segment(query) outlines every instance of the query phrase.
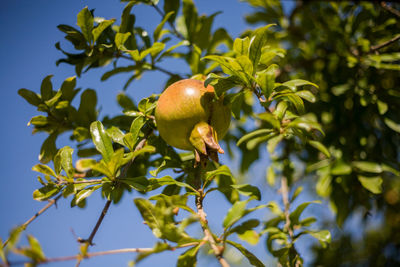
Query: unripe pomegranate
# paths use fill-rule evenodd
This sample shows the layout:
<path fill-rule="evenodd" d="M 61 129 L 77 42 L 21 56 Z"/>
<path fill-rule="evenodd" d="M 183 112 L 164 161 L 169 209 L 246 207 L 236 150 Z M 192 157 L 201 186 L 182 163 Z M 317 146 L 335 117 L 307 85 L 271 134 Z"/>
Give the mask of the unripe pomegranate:
<path fill-rule="evenodd" d="M 223 99 L 216 100 L 214 97 L 214 88 L 209 84 L 206 88 L 202 81 L 191 79 L 186 79 L 174 83 L 167 88 L 161 95 L 158 101 L 155 112 L 155 117 L 160 135 L 168 144 L 177 148 L 185 150 L 195 150 L 196 154 L 196 161 L 200 161 L 200 155 L 207 156 L 218 162 L 217 152 L 224 153 L 217 141 L 222 138 L 226 133 L 229 127 L 231 114 L 229 106 L 223 104 Z"/>

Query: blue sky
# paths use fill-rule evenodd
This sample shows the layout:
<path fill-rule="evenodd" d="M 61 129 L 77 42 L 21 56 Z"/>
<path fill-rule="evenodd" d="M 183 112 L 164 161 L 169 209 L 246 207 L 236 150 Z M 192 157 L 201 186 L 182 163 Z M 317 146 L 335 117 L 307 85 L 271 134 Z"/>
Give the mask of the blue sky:
<path fill-rule="evenodd" d="M 0 75 L 3 93 L 0 102 L 2 130 L 0 134 L 1 149 L 2 153 L 0 163 L 2 174 L 0 181 L 0 237 L 5 240 L 11 228 L 24 222 L 46 204 L 32 200 L 32 193 L 39 185 L 36 179 L 37 175 L 30 168 L 37 163 L 40 146 L 46 135 L 42 134 L 32 135 L 27 123 L 31 117 L 38 114 L 34 107 L 26 103 L 17 93 L 18 88 L 27 88 L 38 93 L 43 77 L 53 73 L 53 85 L 56 90 L 66 78 L 75 75 L 73 67 L 63 64 L 56 68 L 55 61 L 63 56 L 53 45 L 60 40 L 62 46 L 66 44 L 63 40 L 63 34 L 55 27 L 59 24 L 76 25 L 76 14 L 85 6 L 95 9 L 95 15 L 107 18 L 119 18 L 124 5 L 116 1 L 82 1 L 78 0 L 60 1 L 43 0 L 39 1 L 23 0 L 17 1 L 5 0 L 0 11 L 0 24 L 2 28 L 2 36 L 0 44 L 0 57 L 3 66 Z M 78 254 L 77 236 L 84 238 L 88 236 L 94 225 L 104 204 L 104 200 L 95 194 L 89 199 L 87 209 L 69 208 L 70 199 L 59 201 L 57 209 L 53 207 L 29 226 L 26 232 L 38 238 L 47 256 L 52 257 Z M 94 240 L 96 244 L 90 251 L 98 251 L 129 247 L 153 247 L 155 240 L 149 229 L 141 223 L 140 216 L 132 202 L 133 195 L 126 195 L 121 203 L 111 208 Z M 234 38 L 247 28 L 242 15 L 252 10 L 245 4 L 234 0 L 196 0 L 196 4 L 200 14 L 224 11 L 215 19 L 215 25 L 226 28 Z M 105 82 L 100 81 L 101 74 L 107 70 L 103 69 L 98 71 L 90 71 L 78 80 L 78 87 L 96 89 L 101 107 L 100 118 L 106 114 L 117 114 L 120 110 L 117 105 L 115 98 L 125 82 L 127 77 L 116 76 Z M 126 93 L 136 99 L 160 92 L 166 77 L 163 73 L 151 73 L 144 76 L 140 81 L 134 82 Z M 211 226 L 218 231 L 222 228 L 219 224 L 229 207 L 225 200 L 216 193 L 205 202 Z M 148 29 L 154 28 L 160 21 L 159 15 L 151 8 L 143 5 L 134 8 L 137 19 L 136 24 Z M 99 257 L 83 262 L 80 266 L 123 266 L 134 257 L 128 254 Z M 160 255 L 146 259 L 140 266 L 174 266 L 179 252 L 166 252 Z M 253 179 L 258 183 L 263 183 L 265 166 L 269 163 L 263 162 L 253 172 Z M 267 258 L 262 241 L 256 248 L 257 253 L 264 262 Z M 57 143 L 58 148 L 68 144 L 68 135 L 64 135 Z M 215 259 L 204 260 L 200 266 L 217 266 Z M 181 65 L 173 63 L 164 67 L 180 72 Z M 72 266 L 71 262 L 46 265 L 49 266 Z"/>

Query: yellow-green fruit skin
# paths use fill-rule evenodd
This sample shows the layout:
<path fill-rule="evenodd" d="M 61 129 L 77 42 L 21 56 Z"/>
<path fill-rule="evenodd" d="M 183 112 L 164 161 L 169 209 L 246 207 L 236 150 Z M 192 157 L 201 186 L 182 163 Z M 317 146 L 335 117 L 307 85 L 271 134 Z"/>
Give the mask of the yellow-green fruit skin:
<path fill-rule="evenodd" d="M 171 85 L 161 94 L 156 106 L 155 115 L 158 130 L 162 138 L 170 145 L 183 150 L 193 150 L 194 148 L 189 139 L 190 134 L 196 124 L 203 121 L 208 123 L 213 127 L 217 134 L 217 139 L 222 139 L 229 127 L 231 114 L 230 108 L 223 104 L 223 99 L 217 100 L 214 99 L 214 88 L 209 84 L 205 89 L 203 81 L 191 79 L 185 79 L 180 81 L 176 82 Z"/>

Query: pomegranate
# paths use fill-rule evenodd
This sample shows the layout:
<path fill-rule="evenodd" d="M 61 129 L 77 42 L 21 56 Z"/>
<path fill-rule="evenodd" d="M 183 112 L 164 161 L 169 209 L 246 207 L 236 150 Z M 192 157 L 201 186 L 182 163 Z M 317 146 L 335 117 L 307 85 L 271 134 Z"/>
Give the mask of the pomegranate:
<path fill-rule="evenodd" d="M 226 133 L 229 127 L 231 114 L 230 108 L 223 103 L 223 98 L 215 99 L 213 86 L 209 85 L 205 87 L 202 81 L 191 79 L 186 79 L 174 83 L 167 88 L 161 95 L 158 101 L 155 112 L 155 118 L 160 136 L 170 145 L 183 150 L 195 150 L 196 162 L 200 162 L 201 157 L 210 157 L 213 161 L 218 161 L 218 156 L 217 152 L 224 153 L 218 142 Z"/>

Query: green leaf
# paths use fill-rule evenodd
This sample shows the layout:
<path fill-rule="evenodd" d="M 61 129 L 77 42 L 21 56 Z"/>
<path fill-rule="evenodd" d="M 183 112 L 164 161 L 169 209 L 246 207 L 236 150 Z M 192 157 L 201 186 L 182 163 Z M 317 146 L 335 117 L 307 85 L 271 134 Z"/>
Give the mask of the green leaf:
<path fill-rule="evenodd" d="M 128 133 L 124 135 L 123 140 L 124 145 L 129 148 L 130 151 L 134 151 L 135 147 L 135 145 L 137 142 L 137 140 L 133 138 L 133 137 L 132 133 Z"/>
<path fill-rule="evenodd" d="M 242 39 L 240 38 L 236 38 L 233 45 L 233 50 L 239 55 L 243 55 L 248 56 L 249 54 L 250 39 L 247 37 L 246 37 Z"/>
<path fill-rule="evenodd" d="M 267 206 L 271 211 L 273 213 L 280 216 L 281 214 L 282 216 L 283 212 L 279 206 L 275 201 L 271 201 L 269 202 L 268 202 Z"/>
<path fill-rule="evenodd" d="M 111 159 L 111 158 L 114 152 L 112 145 L 111 139 L 107 134 L 101 122 L 99 121 L 94 121 L 90 126 L 90 131 L 92 136 L 93 144 L 94 142 L 96 148 L 102 155 L 106 163 L 107 162 Z"/>
<path fill-rule="evenodd" d="M 62 92 L 60 91 L 58 91 L 53 97 L 46 101 L 45 100 L 45 104 L 49 107 L 53 107 L 58 101 L 61 97 L 62 96 Z"/>
<path fill-rule="evenodd" d="M 290 213 L 290 221 L 295 225 L 299 223 L 299 219 L 301 215 L 305 208 L 307 208 L 310 204 L 315 203 L 322 203 L 319 201 L 309 201 L 311 202 L 306 202 L 299 205 L 294 211 Z"/>
<path fill-rule="evenodd" d="M 81 172 L 85 172 L 93 168 L 93 166 L 97 164 L 96 160 L 92 159 L 79 159 L 76 163 L 76 167 L 77 171 Z"/>
<path fill-rule="evenodd" d="M 158 187 L 165 185 L 176 185 L 180 187 L 184 187 L 189 189 L 197 194 L 197 190 L 196 190 L 190 185 L 186 183 L 177 181 L 170 176 L 165 176 L 161 178 L 155 178 L 149 179 L 153 186 Z"/>
<path fill-rule="evenodd" d="M 352 164 L 352 166 L 362 171 L 372 173 L 376 173 L 378 174 L 382 172 L 382 169 L 380 164 L 374 162 L 360 161 L 353 161 Z"/>
<path fill-rule="evenodd" d="M 262 53 L 260 58 L 259 63 L 267 66 L 270 65 L 271 61 L 277 56 L 284 58 L 287 51 L 281 48 L 272 48 L 268 46 L 264 46 L 262 49 Z"/>
<path fill-rule="evenodd" d="M 359 175 L 358 178 L 358 179 L 364 188 L 365 188 L 374 194 L 378 194 L 382 193 L 382 186 L 383 180 L 380 176 L 370 177 L 363 176 Z"/>
<path fill-rule="evenodd" d="M 43 252 L 40 244 L 37 239 L 32 236 L 33 235 L 28 235 L 28 241 L 30 246 L 29 255 L 34 261 L 41 261 L 45 259 L 46 258 Z"/>
<path fill-rule="evenodd" d="M 40 104 L 41 104 L 41 100 L 39 96 L 35 93 L 34 92 L 23 88 L 18 90 L 18 94 L 25 99 L 28 103 L 32 105 L 37 106 Z"/>
<path fill-rule="evenodd" d="M 121 146 L 125 146 L 125 144 L 123 140 L 125 134 L 118 128 L 114 126 L 112 126 L 106 130 L 106 132 L 112 140 L 114 142 L 123 145 Z"/>
<path fill-rule="evenodd" d="M 289 123 L 287 127 L 290 128 L 290 127 L 299 128 L 309 132 L 313 130 L 317 130 L 323 134 L 325 134 L 324 133 L 319 123 L 314 121 L 312 121 L 302 117 L 299 117 Z"/>
<path fill-rule="evenodd" d="M 179 9 L 180 5 L 180 0 L 171 0 L 167 1 L 164 1 L 164 7 L 163 5 L 164 13 L 166 14 L 170 13 L 172 11 L 173 13 L 168 20 L 169 22 L 173 23 L 175 19 Z"/>
<path fill-rule="evenodd" d="M 154 42 L 157 42 L 159 39 L 161 31 L 163 28 L 165 24 L 169 19 L 175 12 L 173 11 L 169 12 L 168 12 L 164 17 L 161 22 L 155 29 L 153 33 L 153 36 Z"/>
<path fill-rule="evenodd" d="M 265 265 L 253 254 L 240 244 L 232 241 L 230 240 L 226 240 L 226 242 L 234 247 L 240 251 L 249 261 L 251 265 L 258 267 L 265 267 Z"/>
<path fill-rule="evenodd" d="M 258 187 L 247 184 L 243 184 L 241 185 L 230 185 L 234 188 L 241 194 L 247 196 L 254 197 L 258 200 L 261 200 L 261 194 L 259 189 L 258 188 Z"/>
<path fill-rule="evenodd" d="M 262 120 L 266 122 L 272 126 L 274 128 L 278 130 L 279 130 L 281 126 L 280 121 L 276 118 L 274 114 L 267 112 L 263 112 L 265 113 L 258 114 L 257 117 Z"/>
<path fill-rule="evenodd" d="M 328 149 L 320 142 L 319 141 L 309 140 L 308 143 L 312 146 L 317 149 L 325 155 L 325 156 L 329 158 L 330 157 L 330 153 Z"/>
<path fill-rule="evenodd" d="M 138 138 L 140 133 L 141 128 L 144 126 L 145 122 L 145 118 L 142 116 L 137 116 L 133 121 L 130 128 L 130 133 L 132 134 L 132 138 L 136 144 Z"/>
<path fill-rule="evenodd" d="M 304 99 L 308 101 L 308 102 L 315 103 L 316 99 L 316 96 L 315 98 L 314 94 L 307 90 L 300 90 L 302 91 L 297 91 L 295 94 Z"/>
<path fill-rule="evenodd" d="M 396 176 L 400 176 L 400 172 L 396 169 L 392 167 L 391 166 L 386 164 L 382 164 L 381 167 L 382 167 L 382 171 L 387 172 L 389 172 Z"/>
<path fill-rule="evenodd" d="M 275 64 L 271 64 L 268 68 L 260 72 L 257 72 L 256 79 L 256 80 L 262 91 L 262 92 L 267 99 L 269 98 L 274 88 L 276 73 L 276 72 L 279 68 L 279 66 Z"/>
<path fill-rule="evenodd" d="M 387 118 L 384 118 L 384 121 L 387 126 L 391 129 L 397 132 L 398 133 L 400 133 L 400 124 L 397 123 Z"/>
<path fill-rule="evenodd" d="M 288 103 L 285 101 L 280 101 L 276 106 L 276 108 L 274 112 L 273 112 L 277 117 L 280 120 L 282 120 L 285 114 L 288 107 Z"/>
<path fill-rule="evenodd" d="M 75 201 L 75 205 L 79 205 L 82 201 L 90 196 L 93 192 L 102 187 L 102 185 L 98 185 L 85 189 L 82 190 L 77 193 L 74 199 Z"/>
<path fill-rule="evenodd" d="M 197 254 L 200 248 L 200 245 L 197 245 L 187 250 L 178 257 L 177 265 L 175 266 L 180 267 L 195 267 L 197 262 Z"/>
<path fill-rule="evenodd" d="M 249 57 L 251 61 L 253 64 L 255 71 L 257 67 L 262 51 L 262 47 L 266 44 L 267 40 L 267 31 L 269 27 L 276 25 L 274 24 L 270 24 L 263 27 L 257 29 L 251 39 L 250 44 L 250 48 Z"/>
<path fill-rule="evenodd" d="M 323 175 L 325 176 L 320 177 L 316 185 L 316 193 L 322 197 L 326 197 L 330 196 L 332 189 L 331 184 L 332 180 L 332 176 L 328 175 Z"/>
<path fill-rule="evenodd" d="M 259 129 L 245 135 L 240 138 L 236 144 L 238 146 L 239 146 L 243 143 L 247 142 L 252 139 L 260 136 L 264 136 L 269 134 L 274 131 L 271 129 Z"/>
<path fill-rule="evenodd" d="M 119 28 L 119 32 L 122 33 L 128 32 L 128 31 L 132 30 L 132 29 L 134 22 L 134 18 L 132 22 L 131 11 L 131 10 L 134 5 L 138 3 L 137 1 L 130 1 L 125 7 L 122 13 L 121 18 L 121 23 Z"/>
<path fill-rule="evenodd" d="M 135 177 L 131 178 L 129 177 L 121 178 L 117 181 L 120 181 L 128 185 L 138 191 L 145 192 L 149 184 L 149 182 L 147 178 L 143 176 L 138 176 L 140 177 Z"/>
<path fill-rule="evenodd" d="M 298 186 L 295 190 L 290 200 L 291 203 L 296 199 L 303 190 L 303 187 L 302 186 Z"/>
<path fill-rule="evenodd" d="M 110 26 L 115 22 L 115 19 L 110 19 L 112 20 L 105 20 L 101 21 L 97 27 L 92 30 L 93 40 L 94 44 L 95 43 L 103 31 Z"/>
<path fill-rule="evenodd" d="M 306 85 L 310 85 L 315 87 L 317 88 L 319 87 L 315 84 L 311 82 L 305 80 L 299 79 L 295 79 L 293 80 L 292 80 L 285 82 L 281 84 L 277 84 L 276 87 L 278 87 L 282 86 L 287 87 L 293 91 L 294 93 L 297 89 L 297 87 L 298 87 Z"/>
<path fill-rule="evenodd" d="M 73 178 L 75 171 L 75 170 L 73 166 L 72 157 L 73 149 L 68 146 L 65 146 L 58 151 L 54 159 L 54 163 L 56 171 L 60 169 L 60 168 L 64 169 L 64 170 L 69 178 Z"/>
<path fill-rule="evenodd" d="M 4 264 L 6 261 L 6 257 L 5 246 L 3 245 L 3 241 L 0 237 L 0 246 L 1 244 L 0 251 L 0 261 L 1 259 Z"/>
<path fill-rule="evenodd" d="M 388 104 L 382 101 L 378 100 L 377 99 L 377 104 L 378 110 L 380 115 L 382 115 L 386 113 L 388 109 Z"/>
<path fill-rule="evenodd" d="M 206 172 L 204 179 L 205 181 L 209 181 L 210 180 L 215 178 L 213 177 L 220 175 L 224 175 L 232 177 L 232 174 L 228 166 L 224 165 L 220 165 L 216 170 Z"/>
<path fill-rule="evenodd" d="M 140 212 L 147 225 L 151 228 L 154 235 L 158 238 L 166 239 L 176 243 L 188 241 L 193 239 L 191 238 L 182 230 L 176 227 L 176 222 L 175 224 L 174 217 L 173 208 L 167 203 L 161 199 L 157 201 L 156 205 L 154 205 L 149 201 L 145 199 L 141 198 L 137 198 L 133 201 Z"/>
<path fill-rule="evenodd" d="M 238 57 L 230 63 L 231 67 L 235 69 L 240 76 L 241 80 L 250 87 L 253 80 L 253 67 L 252 63 L 248 57 L 243 55 Z"/>
<path fill-rule="evenodd" d="M 57 135 L 55 134 L 50 134 L 43 143 L 40 151 L 39 158 L 40 162 L 44 164 L 45 164 L 52 160 L 54 157 L 57 151 L 55 141 L 57 137 Z"/>
<path fill-rule="evenodd" d="M 210 84 L 214 87 L 215 93 L 218 97 L 228 90 L 239 85 L 240 81 L 234 76 L 225 77 L 219 76 L 213 73 L 210 73 L 207 77 L 204 83 L 205 88 L 206 87 Z"/>
<path fill-rule="evenodd" d="M 184 40 L 170 47 L 163 52 L 157 60 L 158 61 L 162 58 L 171 54 L 172 51 L 179 47 L 184 46 L 189 46 L 190 44 L 190 42 L 186 40 Z"/>
<path fill-rule="evenodd" d="M 117 173 L 121 166 L 125 164 L 125 163 L 130 160 L 124 160 L 124 148 L 120 148 L 114 152 L 110 160 L 107 164 L 108 169 L 109 169 L 112 174 L 112 177 L 109 178 L 115 178 Z"/>
<path fill-rule="evenodd" d="M 341 160 L 339 160 L 335 162 L 331 170 L 331 174 L 334 175 L 347 175 L 351 173 L 352 171 L 352 169 L 350 165 L 346 163 Z"/>
<path fill-rule="evenodd" d="M 318 240 L 319 240 L 321 244 L 324 248 L 326 247 L 326 243 L 330 243 L 331 241 L 331 233 L 327 230 L 316 231 L 312 231 L 306 230 L 305 232 L 312 236 Z"/>
<path fill-rule="evenodd" d="M 272 166 L 269 166 L 266 173 L 266 179 L 268 183 L 270 186 L 274 186 L 275 184 L 275 174 L 274 170 Z"/>
<path fill-rule="evenodd" d="M 268 152 L 272 154 L 273 154 L 277 145 L 283 140 L 284 136 L 282 135 L 278 135 L 273 137 L 268 141 L 267 148 Z"/>
<path fill-rule="evenodd" d="M 42 201 L 46 200 L 57 194 L 59 191 L 60 193 L 61 188 L 53 184 L 48 184 L 43 187 L 34 191 L 33 193 L 33 197 L 35 200 Z"/>
<path fill-rule="evenodd" d="M 46 175 L 53 176 L 53 177 L 57 177 L 56 173 L 48 166 L 46 165 L 38 164 L 32 167 L 33 172 L 34 171 L 42 173 Z"/>
<path fill-rule="evenodd" d="M 81 29 L 82 33 L 87 41 L 90 43 L 91 43 L 93 39 L 92 32 L 94 20 L 93 16 L 89 10 L 88 11 L 88 7 L 86 7 L 80 11 L 77 16 L 77 24 Z"/>
<path fill-rule="evenodd" d="M 51 78 L 54 76 L 52 75 L 47 75 L 43 80 L 41 84 L 41 97 L 43 101 L 45 101 L 51 99 L 53 95 L 53 89 L 51 81 Z"/>
<path fill-rule="evenodd" d="M 40 116 L 36 116 L 32 118 L 31 119 L 28 123 L 28 126 L 32 124 L 33 125 L 37 126 L 41 127 L 39 126 L 44 126 L 48 124 L 49 122 L 47 117 L 42 115 L 38 115 Z"/>
<path fill-rule="evenodd" d="M 228 228 L 229 227 L 241 218 L 242 218 L 242 215 L 244 215 L 247 204 L 251 199 L 247 199 L 249 200 L 239 201 L 235 202 L 229 210 L 224 219 L 223 224 L 224 228 Z"/>
<path fill-rule="evenodd" d="M 120 106 L 125 110 L 123 111 L 131 111 L 136 109 L 136 106 L 131 98 L 124 93 L 119 93 L 117 96 L 117 101 Z"/>
<path fill-rule="evenodd" d="M 130 31 L 125 33 L 117 33 L 114 41 L 116 46 L 118 50 L 122 50 L 125 49 L 124 46 L 125 43 L 131 35 Z"/>
<path fill-rule="evenodd" d="M 245 241 L 251 245 L 257 245 L 259 241 L 259 234 L 254 230 L 249 230 L 242 233 L 238 233 L 238 238 L 244 241 Z"/>
<path fill-rule="evenodd" d="M 89 129 L 84 127 L 78 127 L 73 130 L 73 138 L 79 142 L 81 142 L 87 139 L 90 139 L 91 137 Z"/>
<path fill-rule="evenodd" d="M 91 168 L 92 169 L 95 171 L 100 172 L 100 173 L 105 175 L 109 178 L 111 179 L 115 179 L 114 174 L 110 169 L 108 163 L 105 162 L 103 158 L 101 161 L 97 163 L 92 165 Z M 90 161 L 88 161 L 86 162 L 83 163 L 90 164 Z"/>
<path fill-rule="evenodd" d="M 145 50 L 140 53 L 140 60 L 144 58 L 149 54 L 154 58 L 165 48 L 165 43 L 155 42 L 151 47 Z"/>
<path fill-rule="evenodd" d="M 242 105 L 244 101 L 244 91 L 240 91 L 240 92 L 235 94 L 231 99 L 231 109 L 235 119 L 239 120 L 241 115 L 242 107 Z"/>
<path fill-rule="evenodd" d="M 241 234 L 256 227 L 260 224 L 260 221 L 256 219 L 250 219 L 246 221 L 237 226 L 232 228 L 226 233 L 225 234 L 226 237 L 233 233 L 236 233 Z"/>
<path fill-rule="evenodd" d="M 203 56 L 202 60 L 210 60 L 214 61 L 220 65 L 222 69 L 223 72 L 229 75 L 233 75 L 238 77 L 240 78 L 242 77 L 235 68 L 231 65 L 234 60 L 233 58 L 222 56 L 213 55 L 209 55 L 204 57 Z"/>
<path fill-rule="evenodd" d="M 192 0 L 183 0 L 183 8 L 182 10 L 184 21 L 186 36 L 189 41 L 193 42 L 194 36 L 196 33 L 196 29 L 198 25 L 198 14 L 195 6 Z"/>

